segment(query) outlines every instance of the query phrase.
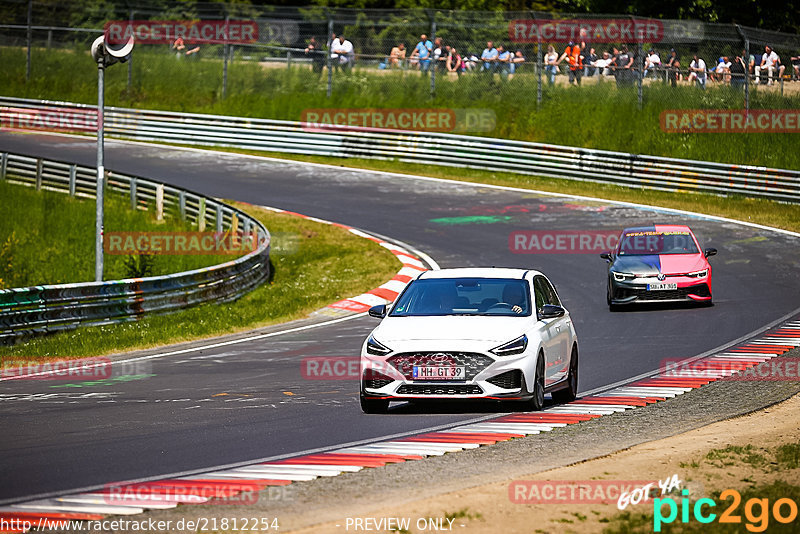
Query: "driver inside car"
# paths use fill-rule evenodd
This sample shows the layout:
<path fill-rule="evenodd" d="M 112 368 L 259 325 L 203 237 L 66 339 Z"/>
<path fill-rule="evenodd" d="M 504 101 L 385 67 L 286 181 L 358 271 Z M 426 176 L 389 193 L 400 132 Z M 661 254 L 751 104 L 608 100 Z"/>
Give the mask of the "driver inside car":
<path fill-rule="evenodd" d="M 523 306 L 525 302 L 525 295 L 522 286 L 518 284 L 510 284 L 505 286 L 503 293 L 503 302 L 511 305 L 512 312 L 519 314 L 523 312 Z"/>

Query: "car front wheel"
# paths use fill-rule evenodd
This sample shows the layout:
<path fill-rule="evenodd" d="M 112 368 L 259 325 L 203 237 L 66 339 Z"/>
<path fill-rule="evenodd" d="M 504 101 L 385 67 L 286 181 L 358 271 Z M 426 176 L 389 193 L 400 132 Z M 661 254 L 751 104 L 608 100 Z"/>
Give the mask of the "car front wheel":
<path fill-rule="evenodd" d="M 388 413 L 389 401 L 385 399 L 367 399 L 362 393 L 360 396 L 360 403 L 362 411 L 367 414 L 383 414 Z"/>
<path fill-rule="evenodd" d="M 527 408 L 531 411 L 541 411 L 544 406 L 545 385 L 544 382 L 545 369 L 544 364 L 544 356 L 540 353 L 537 363 L 532 397 L 527 403 Z"/>

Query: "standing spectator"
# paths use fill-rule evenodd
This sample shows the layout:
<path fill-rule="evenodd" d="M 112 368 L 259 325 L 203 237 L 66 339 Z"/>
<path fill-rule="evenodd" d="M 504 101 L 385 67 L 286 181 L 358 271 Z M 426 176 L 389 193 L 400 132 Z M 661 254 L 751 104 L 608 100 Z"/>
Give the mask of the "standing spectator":
<path fill-rule="evenodd" d="M 446 67 L 448 72 L 454 72 L 460 77 L 466 68 L 461 56 L 458 53 L 455 47 L 450 47 L 446 61 Z"/>
<path fill-rule="evenodd" d="M 400 42 L 396 46 L 392 48 L 389 58 L 389 68 L 403 68 L 406 55 L 406 49 L 404 43 Z"/>
<path fill-rule="evenodd" d="M 747 57 L 745 52 L 743 49 L 741 55 L 737 55 L 731 65 L 729 70 L 731 87 L 736 88 L 740 88 L 744 86 L 746 73 L 748 72 L 748 67 L 745 58 Z"/>
<path fill-rule="evenodd" d="M 594 76 L 597 71 L 597 66 L 594 64 L 599 60 L 594 47 L 591 47 L 588 54 L 585 56 L 584 61 L 585 66 L 584 71 L 584 76 L 589 77 Z"/>
<path fill-rule="evenodd" d="M 325 56 L 321 46 L 316 39 L 316 37 L 312 36 L 309 41 L 305 50 L 305 55 L 311 59 L 312 65 L 312 70 L 314 73 L 321 74 L 325 64 Z"/>
<path fill-rule="evenodd" d="M 580 46 L 571 41 L 570 41 L 564 52 L 558 60 L 558 64 L 566 58 L 569 66 L 568 72 L 569 76 L 569 83 L 571 84 L 576 83 L 579 87 L 581 84 L 581 77 L 583 69 L 583 56 L 581 52 Z"/>
<path fill-rule="evenodd" d="M 437 37 L 434 41 L 433 56 L 433 64 L 438 71 L 444 73 L 446 72 L 446 64 L 448 52 L 447 51 L 447 47 L 444 46 L 441 38 Z"/>
<path fill-rule="evenodd" d="M 482 71 L 491 74 L 493 74 L 496 68 L 497 60 L 499 54 L 496 48 L 494 48 L 492 41 L 488 41 L 486 48 L 481 55 L 481 59 L 483 62 Z"/>
<path fill-rule="evenodd" d="M 661 60 L 659 55 L 654 49 L 650 49 L 647 56 L 645 60 L 645 66 L 643 74 L 643 77 L 647 77 L 649 71 L 656 73 L 661 66 Z"/>
<path fill-rule="evenodd" d="M 420 70 L 427 73 L 431 65 L 431 57 L 433 49 L 433 44 L 427 37 L 427 35 L 423 34 L 420 37 L 420 41 L 415 48 L 415 53 L 418 59 Z"/>
<path fill-rule="evenodd" d="M 349 72 L 352 68 L 355 60 L 354 48 L 351 42 L 343 35 L 338 35 L 338 45 L 332 44 L 332 50 L 338 57 L 338 61 L 339 65 L 345 72 Z"/>
<path fill-rule="evenodd" d="M 766 70 L 767 72 L 768 80 L 767 85 L 772 85 L 773 79 L 773 74 L 776 67 L 780 62 L 778 55 L 774 51 L 768 44 L 765 48 L 765 52 L 762 56 L 760 63 L 755 66 L 755 84 L 759 84 L 762 70 Z M 780 72 L 782 73 L 782 68 Z"/>
<path fill-rule="evenodd" d="M 615 75 L 617 86 L 621 87 L 633 84 L 633 73 L 632 68 L 634 61 L 634 56 L 629 51 L 627 45 L 623 45 L 616 56 L 615 66 L 616 64 Z"/>
<path fill-rule="evenodd" d="M 549 85 L 553 85 L 555 81 L 555 77 L 558 72 L 558 55 L 556 52 L 554 47 L 551 44 L 548 49 L 544 59 L 545 71 L 548 76 Z"/>
<path fill-rule="evenodd" d="M 706 86 L 707 76 L 707 69 L 705 61 L 699 57 L 696 52 L 693 56 L 693 60 L 690 64 L 689 69 L 690 73 L 688 79 L 690 85 L 694 80 L 704 90 Z"/>
<path fill-rule="evenodd" d="M 670 51 L 669 59 L 666 65 L 667 72 L 667 76 L 668 80 L 673 87 L 677 86 L 677 81 L 681 80 L 680 66 L 681 67 L 679 54 L 677 52 L 673 47 Z"/>
<path fill-rule="evenodd" d="M 517 50 L 512 56 L 509 65 L 509 79 L 512 79 L 518 68 L 520 68 L 526 60 L 521 50 Z"/>

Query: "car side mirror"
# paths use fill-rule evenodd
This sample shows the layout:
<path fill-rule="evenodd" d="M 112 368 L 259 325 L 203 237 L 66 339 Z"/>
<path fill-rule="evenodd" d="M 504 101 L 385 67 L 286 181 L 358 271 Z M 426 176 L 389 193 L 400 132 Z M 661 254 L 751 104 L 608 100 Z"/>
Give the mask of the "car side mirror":
<path fill-rule="evenodd" d="M 369 316 L 382 319 L 386 316 L 387 310 L 386 305 L 382 304 L 381 305 L 377 305 L 370 308 L 368 312 Z"/>
<path fill-rule="evenodd" d="M 609 252 L 603 252 L 605 253 L 601 253 L 600 256 L 601 258 L 607 261 L 611 261 L 611 256 Z"/>
<path fill-rule="evenodd" d="M 549 319 L 554 318 L 561 317 L 565 315 L 566 311 L 563 307 L 549 304 L 545 304 L 540 309 L 538 314 L 540 319 Z"/>
<path fill-rule="evenodd" d="M 718 251 L 717 250 L 716 248 L 708 248 L 704 250 L 704 255 L 706 258 L 716 255 Z"/>

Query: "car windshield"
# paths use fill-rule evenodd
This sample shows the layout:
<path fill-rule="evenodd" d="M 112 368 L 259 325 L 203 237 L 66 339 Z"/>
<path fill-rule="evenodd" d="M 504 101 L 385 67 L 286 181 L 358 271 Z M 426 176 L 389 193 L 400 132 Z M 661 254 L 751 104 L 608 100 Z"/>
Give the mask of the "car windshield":
<path fill-rule="evenodd" d="M 634 231 L 624 233 L 620 243 L 619 255 L 623 256 L 636 255 L 657 255 L 680 254 L 697 254 L 698 250 L 690 232 L 683 230 L 675 231 Z"/>
<path fill-rule="evenodd" d="M 418 316 L 475 315 L 500 316 L 527 316 L 531 315 L 530 296 L 527 281 L 515 279 L 462 278 L 449 278 L 445 279 L 424 279 L 413 281 L 402 294 L 389 315 L 393 317 Z"/>

